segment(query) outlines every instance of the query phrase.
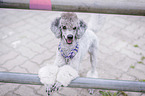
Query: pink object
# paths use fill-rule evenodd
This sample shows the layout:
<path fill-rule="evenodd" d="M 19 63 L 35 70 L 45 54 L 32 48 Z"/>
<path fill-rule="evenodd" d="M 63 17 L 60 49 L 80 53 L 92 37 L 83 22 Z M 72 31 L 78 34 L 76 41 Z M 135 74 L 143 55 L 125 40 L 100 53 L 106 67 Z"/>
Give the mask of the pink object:
<path fill-rule="evenodd" d="M 52 10 L 51 1 L 52 0 L 30 0 L 29 7 L 31 9 L 37 9 L 48 10 Z"/>

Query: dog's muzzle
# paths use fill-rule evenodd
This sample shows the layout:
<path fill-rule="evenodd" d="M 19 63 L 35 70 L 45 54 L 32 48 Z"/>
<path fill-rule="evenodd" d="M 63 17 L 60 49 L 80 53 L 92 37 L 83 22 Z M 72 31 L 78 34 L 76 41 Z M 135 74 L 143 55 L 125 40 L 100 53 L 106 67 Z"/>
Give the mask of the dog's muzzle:
<path fill-rule="evenodd" d="M 72 44 L 73 40 L 73 35 L 69 34 L 67 37 L 67 40 L 66 40 L 68 44 Z"/>

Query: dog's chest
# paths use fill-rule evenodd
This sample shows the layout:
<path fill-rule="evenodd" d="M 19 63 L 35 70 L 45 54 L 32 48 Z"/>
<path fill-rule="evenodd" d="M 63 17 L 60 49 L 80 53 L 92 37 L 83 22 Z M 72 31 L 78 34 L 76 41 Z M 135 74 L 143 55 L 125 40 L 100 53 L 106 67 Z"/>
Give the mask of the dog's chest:
<path fill-rule="evenodd" d="M 81 62 L 80 57 L 80 53 L 78 52 L 74 58 L 70 59 L 68 63 L 66 64 L 68 64 L 72 67 L 77 70 L 79 70 L 80 60 Z"/>

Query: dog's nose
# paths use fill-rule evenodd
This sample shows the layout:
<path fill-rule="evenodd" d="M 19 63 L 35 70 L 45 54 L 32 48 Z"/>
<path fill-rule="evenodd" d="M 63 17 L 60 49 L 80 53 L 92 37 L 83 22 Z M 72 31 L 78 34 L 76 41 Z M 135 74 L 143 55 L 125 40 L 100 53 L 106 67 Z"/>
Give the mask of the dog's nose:
<path fill-rule="evenodd" d="M 73 39 L 73 35 L 70 34 L 66 37 L 69 39 Z"/>

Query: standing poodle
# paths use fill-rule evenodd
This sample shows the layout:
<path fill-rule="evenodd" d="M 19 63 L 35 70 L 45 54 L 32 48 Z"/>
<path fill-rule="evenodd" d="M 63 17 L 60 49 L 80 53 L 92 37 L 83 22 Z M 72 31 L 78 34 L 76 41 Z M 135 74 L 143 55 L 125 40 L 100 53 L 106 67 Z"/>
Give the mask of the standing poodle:
<path fill-rule="evenodd" d="M 96 62 L 97 56 L 97 38 L 95 34 L 91 30 L 87 29 L 87 27 L 86 23 L 82 20 L 78 19 L 77 15 L 74 13 L 65 13 L 61 14 L 61 17 L 55 19 L 53 23 L 52 21 L 51 29 L 57 38 L 60 38 L 60 42 L 57 51 L 56 59 L 54 63 L 55 64 L 45 66 L 40 69 L 39 72 L 39 76 L 42 83 L 47 87 L 47 92 L 49 96 L 50 94 L 50 93 L 57 90 L 61 87 L 64 86 L 68 86 L 68 85 L 71 81 L 77 77 L 79 77 L 79 72 L 80 62 L 87 52 L 89 52 L 90 56 L 91 66 L 91 70 L 89 71 L 88 72 L 86 77 L 97 78 L 98 78 L 98 74 L 96 70 L 96 68 L 97 60 Z M 93 93 L 93 89 L 88 91 L 91 93 L 89 94 Z"/>

